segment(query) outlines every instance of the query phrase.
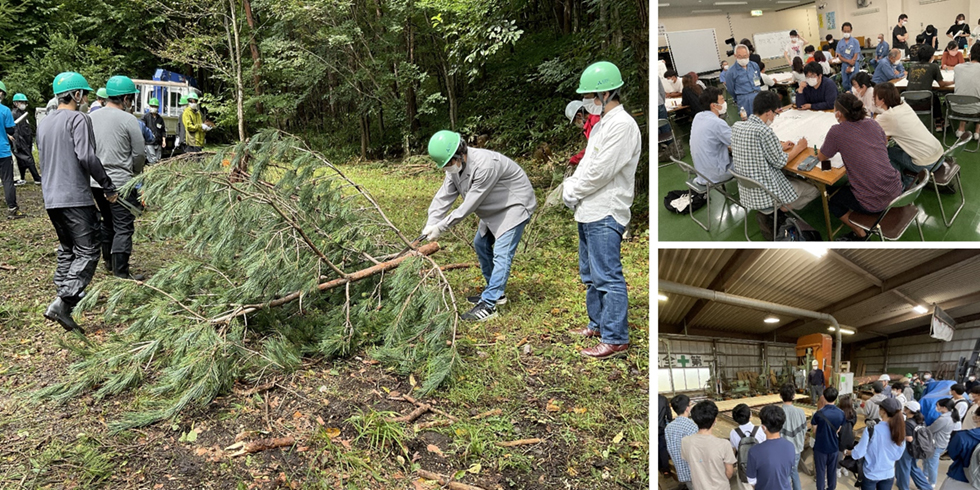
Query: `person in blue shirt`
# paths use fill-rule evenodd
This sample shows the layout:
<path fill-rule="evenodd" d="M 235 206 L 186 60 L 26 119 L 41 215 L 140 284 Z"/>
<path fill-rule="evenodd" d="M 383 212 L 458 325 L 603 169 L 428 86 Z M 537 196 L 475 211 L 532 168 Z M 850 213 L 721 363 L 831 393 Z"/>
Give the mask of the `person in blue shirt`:
<path fill-rule="evenodd" d="M 824 76 L 822 67 L 816 62 L 808 63 L 804 68 L 805 82 L 801 82 L 797 92 L 795 104 L 799 109 L 806 110 L 826 110 L 833 109 L 838 95 L 837 85 L 832 81 L 826 81 Z"/>
<path fill-rule="evenodd" d="M 761 425 L 766 437 L 765 441 L 750 448 L 746 472 L 749 484 L 754 486 L 754 490 L 791 490 L 791 476 L 797 463 L 794 444 L 788 440 L 781 438 L 780 433 L 786 420 L 786 414 L 783 409 L 775 405 L 769 405 L 761 408 L 760 415 Z"/>
<path fill-rule="evenodd" d="M 889 44 L 885 41 L 884 34 L 879 34 L 878 39 L 878 43 L 875 50 L 874 58 L 869 63 L 872 70 L 875 70 L 878 64 L 883 61 L 886 61 L 890 48 Z"/>
<path fill-rule="evenodd" d="M 875 84 L 890 82 L 895 83 L 907 76 L 904 66 L 901 62 L 901 52 L 897 49 L 890 49 L 887 62 L 880 62 L 876 68 L 872 80 Z"/>
<path fill-rule="evenodd" d="M 0 105 L 0 124 L 7 134 L 0 137 L 0 179 L 2 183 L 7 209 L 7 219 L 16 219 L 26 217 L 20 212 L 17 204 L 12 151 L 10 140 L 14 133 L 16 126 L 10 109 L 4 105 Z M 7 94 L 7 90 L 4 84 L 0 81 L 0 103 Z"/>
<path fill-rule="evenodd" d="M 872 434 L 866 427 L 858 445 L 852 450 L 844 451 L 845 456 L 850 455 L 855 459 L 865 458 L 863 468 L 865 477 L 861 486 L 862 490 L 890 490 L 893 485 L 895 474 L 895 464 L 901 458 L 906 446 L 906 430 L 901 403 L 893 398 L 886 398 L 879 406 L 881 421 L 875 425 Z"/>
<path fill-rule="evenodd" d="M 841 61 L 842 87 L 851 87 L 851 80 L 858 71 L 858 63 L 863 60 L 860 43 L 855 38 L 851 37 L 852 25 L 848 22 L 842 23 L 843 38 L 839 41 L 836 47 L 836 53 Z"/>
<path fill-rule="evenodd" d="M 698 172 L 713 183 L 725 182 L 732 178 L 730 171 L 734 165 L 730 151 L 732 131 L 725 119 L 727 115 L 727 103 L 721 90 L 717 87 L 712 86 L 705 89 L 700 96 L 701 105 L 704 110 L 696 115 L 692 123 L 690 137 L 692 154 L 694 165 Z M 707 185 L 700 176 L 695 179 L 699 185 Z"/>
<path fill-rule="evenodd" d="M 839 446 L 839 437 L 838 433 L 845 420 L 844 412 L 833 404 L 838 396 L 838 390 L 833 387 L 828 387 L 824 391 L 818 403 L 819 408 L 811 418 L 811 423 L 814 427 L 814 438 L 815 442 L 813 448 L 817 490 L 836 490 L 837 473 Z"/>
<path fill-rule="evenodd" d="M 749 60 L 750 53 L 747 45 L 739 44 L 735 50 L 736 64 L 726 72 L 725 83 L 728 92 L 732 94 L 737 105 L 748 114 L 752 114 L 754 98 L 761 91 L 762 81 L 760 68 L 756 63 Z"/>
<path fill-rule="evenodd" d="M 948 456 L 953 460 L 947 472 L 947 480 L 943 487 L 944 489 L 971 488 L 966 477 L 965 470 L 969 465 L 972 454 L 975 449 L 980 442 L 980 427 L 975 429 L 963 430 L 953 432 L 946 450 Z"/>

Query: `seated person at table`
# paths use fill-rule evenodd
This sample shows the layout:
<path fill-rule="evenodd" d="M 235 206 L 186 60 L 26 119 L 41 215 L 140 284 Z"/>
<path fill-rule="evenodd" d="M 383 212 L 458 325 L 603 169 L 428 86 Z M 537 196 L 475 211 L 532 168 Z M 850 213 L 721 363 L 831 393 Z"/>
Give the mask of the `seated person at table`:
<path fill-rule="evenodd" d="M 976 97 L 980 97 L 980 42 L 977 42 L 972 45 L 970 52 L 970 61 L 961 64 L 954 67 L 955 95 L 967 95 Z M 975 117 L 980 111 L 980 104 L 972 105 L 958 106 L 954 113 Z M 958 139 L 966 129 L 966 122 L 960 121 L 959 129 L 955 132 Z M 980 139 L 980 127 L 975 128 L 974 138 Z"/>
<path fill-rule="evenodd" d="M 803 71 L 804 65 L 803 60 L 798 57 L 794 58 L 792 68 L 792 83 L 798 84 L 805 81 L 806 76 Z"/>
<path fill-rule="evenodd" d="M 781 172 L 785 166 L 807 148 L 807 142 L 804 137 L 798 143 L 780 142 L 774 131 L 770 127 L 776 116 L 776 112 L 780 107 L 780 98 L 776 93 L 769 91 L 758 94 L 753 101 L 753 115 L 746 121 L 736 122 L 732 129 L 732 150 L 734 170 L 738 174 L 755 180 L 784 203 L 787 208 L 797 210 L 819 196 L 819 191 L 812 185 L 796 178 L 789 179 Z M 742 205 L 747 209 L 768 210 L 774 206 L 774 201 L 761 189 L 748 189 L 739 184 L 739 197 Z"/>
<path fill-rule="evenodd" d="M 822 68 L 823 74 L 826 76 L 830 76 L 834 74 L 834 70 L 830 65 L 826 56 L 825 52 L 818 51 L 814 53 L 814 62 L 818 63 Z"/>
<path fill-rule="evenodd" d="M 766 65 L 763 63 L 759 64 L 760 72 L 761 82 L 762 80 L 761 90 L 765 91 L 774 86 L 776 82 L 772 78 L 765 73 L 765 69 Z"/>
<path fill-rule="evenodd" d="M 921 35 L 916 36 L 916 43 L 908 48 L 907 53 L 910 60 L 914 60 L 918 59 L 918 50 L 925 46 L 924 41 L 924 36 L 920 34 Z"/>
<path fill-rule="evenodd" d="M 814 54 L 816 50 L 815 50 L 814 46 L 810 45 L 809 45 L 804 48 L 804 51 L 806 59 L 804 63 L 805 64 L 809 63 L 814 61 Z"/>
<path fill-rule="evenodd" d="M 890 82 L 894 83 L 904 78 L 906 74 L 904 66 L 901 62 L 901 53 L 899 49 L 893 49 L 889 51 L 888 62 L 879 63 L 871 80 L 876 84 Z"/>
<path fill-rule="evenodd" d="M 892 201 L 902 193 L 901 175 L 889 162 L 886 136 L 880 125 L 875 120 L 867 118 L 862 102 L 852 94 L 842 94 L 835 103 L 835 115 L 839 123 L 831 127 L 826 136 L 824 144 L 817 153 L 817 159 L 828 160 L 840 153 L 847 173 L 849 184 L 837 191 L 829 200 L 829 210 L 853 231 L 838 240 L 864 240 L 868 234 L 849 220 L 851 213 L 878 214 L 885 210 Z"/>
<path fill-rule="evenodd" d="M 958 64 L 964 63 L 964 57 L 957 44 L 955 41 L 950 41 L 947 45 L 943 53 L 941 63 L 941 70 L 953 69 Z"/>
<path fill-rule="evenodd" d="M 804 72 L 806 79 L 797 90 L 795 105 L 799 108 L 805 110 L 828 110 L 833 108 L 838 95 L 837 87 L 833 80 L 826 79 L 822 73 L 822 69 L 817 63 L 810 63 L 804 68 Z"/>
<path fill-rule="evenodd" d="M 886 136 L 894 140 L 897 144 L 887 148 L 888 157 L 893 167 L 901 173 L 903 188 L 907 188 L 921 169 L 933 171 L 942 164 L 943 148 L 939 141 L 926 126 L 920 123 L 919 117 L 908 103 L 904 103 L 896 87 L 890 83 L 885 83 L 876 86 L 874 90 L 875 103 L 885 110 L 876 119 Z"/>
<path fill-rule="evenodd" d="M 707 87 L 700 95 L 700 105 L 704 110 L 695 115 L 691 128 L 690 139 L 690 144 L 694 165 L 698 172 L 713 183 L 723 182 L 732 179 L 730 172 L 733 165 L 730 151 L 732 131 L 725 119 L 727 115 L 727 105 L 722 90 L 717 87 Z M 700 176 L 695 179 L 699 185 L 707 185 Z"/>
<path fill-rule="evenodd" d="M 853 78 L 851 84 L 851 93 L 858 97 L 864 105 L 867 116 L 872 118 L 875 114 L 879 114 L 883 111 L 874 104 L 874 89 L 875 85 L 871 80 L 871 76 L 866 72 L 859 72 Z"/>
<path fill-rule="evenodd" d="M 869 63 L 872 70 L 874 70 L 879 62 L 887 61 L 887 56 L 890 48 L 889 44 L 885 41 L 883 32 L 878 35 L 878 43 L 875 50 L 875 54 L 873 58 Z"/>
<path fill-rule="evenodd" d="M 924 46 L 917 52 L 918 58 L 910 67 L 908 73 L 908 80 L 907 91 L 931 91 L 933 87 L 933 82 L 937 82 L 940 88 L 953 85 L 953 81 L 944 82 L 940 66 L 931 62 L 934 52 L 931 46 Z M 932 92 L 932 107 L 936 109 L 933 113 L 935 118 L 934 122 L 941 132 L 942 128 L 941 105 L 938 94 Z M 917 111 L 929 111 L 929 104 L 928 100 L 916 103 L 909 102 L 911 109 Z"/>
<path fill-rule="evenodd" d="M 673 70 L 669 70 L 664 73 L 664 88 L 668 98 L 672 98 L 681 97 L 683 86 L 681 80 L 679 80 L 677 72 Z"/>
<path fill-rule="evenodd" d="M 682 77 L 682 105 L 687 106 L 688 108 L 689 114 L 695 115 L 701 112 L 702 108 L 699 101 L 699 98 L 702 92 L 702 88 L 697 83 L 694 77 L 689 74 L 687 74 Z"/>

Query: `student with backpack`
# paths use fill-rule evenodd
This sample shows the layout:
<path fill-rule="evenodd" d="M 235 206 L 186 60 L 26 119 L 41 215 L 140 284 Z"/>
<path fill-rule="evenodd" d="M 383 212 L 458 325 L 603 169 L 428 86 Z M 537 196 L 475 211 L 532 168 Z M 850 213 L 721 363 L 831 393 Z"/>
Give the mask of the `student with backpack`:
<path fill-rule="evenodd" d="M 839 399 L 838 406 L 844 414 L 844 422 L 841 426 L 839 434 L 839 442 L 838 446 L 841 456 L 845 450 L 853 449 L 856 445 L 854 434 L 854 428 L 858 419 L 858 415 L 853 406 L 852 396 L 844 396 Z M 839 464 L 838 471 L 843 474 L 839 475 L 844 477 L 843 472 L 848 470 Z"/>
<path fill-rule="evenodd" d="M 953 430 L 957 431 L 962 429 L 962 422 L 966 419 L 966 415 L 970 406 L 970 400 L 964 396 L 966 389 L 964 385 L 958 383 L 950 387 L 950 392 L 953 402 L 958 421 L 954 422 Z"/>
<path fill-rule="evenodd" d="M 951 437 L 946 451 L 953 461 L 947 472 L 947 477 L 940 490 L 974 490 L 980 487 L 980 429 L 971 429 L 954 432 Z"/>
<path fill-rule="evenodd" d="M 895 475 L 895 463 L 901 458 L 906 446 L 906 436 L 901 404 L 893 398 L 889 398 L 882 401 L 879 405 L 881 421 L 876 424 L 873 429 L 867 426 L 858 445 L 852 450 L 845 451 L 845 455 L 849 455 L 856 459 L 864 458 L 862 490 L 891 490 Z"/>
<path fill-rule="evenodd" d="M 838 395 L 837 388 L 829 387 L 824 390 L 818 402 L 819 409 L 815 412 L 811 419 L 811 423 L 814 427 L 815 443 L 813 448 L 817 490 L 835 490 L 837 481 L 837 467 L 839 447 L 839 432 L 845 420 L 843 411 L 834 405 Z"/>
<path fill-rule="evenodd" d="M 740 425 L 730 431 L 729 440 L 736 454 L 738 475 L 741 486 L 747 490 L 751 490 L 748 485 L 749 481 L 746 472 L 750 449 L 766 440 L 766 435 L 760 426 L 755 426 L 750 422 L 751 415 L 751 411 L 747 404 L 739 404 L 733 410 L 731 418 Z"/>
<path fill-rule="evenodd" d="M 913 400 L 907 402 L 904 410 L 906 431 L 906 449 L 901 458 L 895 463 L 895 473 L 896 485 L 899 490 L 910 490 L 910 476 L 919 490 L 933 490 L 933 486 L 928 481 L 925 475 L 918 465 L 918 460 L 924 460 L 932 456 L 936 449 L 935 440 L 930 430 L 924 423 L 924 417 L 919 403 Z"/>
<path fill-rule="evenodd" d="M 790 490 L 791 473 L 796 465 L 795 447 L 792 442 L 782 438 L 780 434 L 786 420 L 786 413 L 779 407 L 770 405 L 762 408 L 760 412 L 761 425 L 765 435 L 765 441 L 759 444 L 754 444 L 748 452 L 748 462 L 746 470 L 748 484 L 753 486 L 755 490 Z"/>
<path fill-rule="evenodd" d="M 929 425 L 929 429 L 935 439 L 936 450 L 930 458 L 924 459 L 923 470 L 929 482 L 934 486 L 937 484 L 939 459 L 941 455 L 946 449 L 950 439 L 954 424 L 959 421 L 954 414 L 954 405 L 951 398 L 945 398 L 936 402 L 936 408 L 940 415 L 933 423 Z"/>
<path fill-rule="evenodd" d="M 972 403 L 967 411 L 965 418 L 961 421 L 963 430 L 978 428 L 975 415 L 978 407 L 978 403 L 980 403 L 980 385 L 968 389 L 969 397 Z"/>

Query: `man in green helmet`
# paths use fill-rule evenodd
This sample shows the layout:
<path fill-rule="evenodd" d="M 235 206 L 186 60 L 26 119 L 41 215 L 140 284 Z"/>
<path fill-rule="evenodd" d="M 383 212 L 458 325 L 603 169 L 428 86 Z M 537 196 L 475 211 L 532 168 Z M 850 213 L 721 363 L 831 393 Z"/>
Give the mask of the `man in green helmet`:
<path fill-rule="evenodd" d="M 145 159 L 145 144 L 139 122 L 130 112 L 135 103 L 135 98 L 139 92 L 131 78 L 123 76 L 113 76 L 106 83 L 107 95 L 106 106 L 91 115 L 96 145 L 96 152 L 107 173 L 117 187 L 122 187 L 142 171 Z M 120 200 L 112 204 L 105 199 L 97 180 L 91 179 L 93 193 L 102 217 L 102 229 L 101 240 L 103 257 L 107 266 L 115 276 L 120 278 L 142 280 L 142 276 L 133 276 L 130 272 L 130 257 L 133 251 L 132 238 L 135 231 L 135 217 L 131 209 L 141 207 L 138 195 L 134 190 L 119 196 Z"/>
<path fill-rule="evenodd" d="M 484 149 L 468 148 L 458 133 L 444 130 L 437 133 L 429 140 L 428 154 L 446 174 L 442 185 L 432 200 L 428 212 L 428 219 L 422 232 L 429 241 L 436 240 L 441 234 L 473 213 L 481 219 L 473 242 L 486 284 L 482 294 L 466 298 L 476 306 L 461 316 L 464 320 L 483 321 L 497 315 L 496 305 L 506 303 L 505 287 L 509 277 L 512 262 L 525 227 L 537 206 L 533 188 L 523 169 L 514 161 L 499 153 Z M 461 194 L 464 201 L 450 213 L 452 205 Z"/>
<path fill-rule="evenodd" d="M 0 126 L 5 130 L 6 134 L 0 138 L 0 180 L 2 184 L 7 208 L 6 219 L 17 219 L 25 217 L 17 205 L 16 193 L 11 145 L 15 129 L 15 121 L 9 108 L 4 105 L 0 104 Z M 0 81 L 0 103 L 5 98 L 7 91 L 5 84 Z"/>
<path fill-rule="evenodd" d="M 185 152 L 191 153 L 201 151 L 205 143 L 205 131 L 203 118 L 198 103 L 200 98 L 196 93 L 192 92 L 187 95 L 188 106 L 183 111 L 181 119 L 186 133 L 185 138 Z"/>
<path fill-rule="evenodd" d="M 18 186 L 25 185 L 26 172 L 30 172 L 36 186 L 41 184 L 41 178 L 37 170 L 33 154 L 34 132 L 27 117 L 27 98 L 23 93 L 18 93 L 13 96 L 14 108 L 11 113 L 15 121 L 14 146 L 12 151 L 17 163 L 21 178 L 14 183 Z"/>
<path fill-rule="evenodd" d="M 91 114 L 102 108 L 106 106 L 107 94 L 107 89 L 104 87 L 97 89 L 96 96 L 96 102 L 91 105 L 87 112 Z"/>
<path fill-rule="evenodd" d="M 44 317 L 59 323 L 67 330 L 83 331 L 71 317 L 72 310 L 83 297 L 85 289 L 93 277 L 99 258 L 99 233 L 97 211 L 93 201 L 89 178 L 96 180 L 100 185 L 108 202 L 116 202 L 117 190 L 96 154 L 94 134 L 90 118 L 79 110 L 91 89 L 83 76 L 73 72 L 64 72 L 55 77 L 52 87 L 59 105 L 39 122 L 37 143 L 41 165 L 43 198 L 46 210 L 58 236 L 57 266 L 54 275 L 54 282 L 57 288 L 57 297 L 46 309 Z"/>
<path fill-rule="evenodd" d="M 153 144 L 146 144 L 146 164 L 152 164 L 160 160 L 162 153 L 162 149 L 166 148 L 166 132 L 165 123 L 162 117 L 159 113 L 159 102 L 157 98 L 151 98 L 148 103 L 149 109 L 142 119 L 143 124 L 149 129 L 153 136 Z"/>
<path fill-rule="evenodd" d="M 574 174 L 563 182 L 563 201 L 573 210 L 579 233 L 579 269 L 581 278 L 586 287 L 586 305 L 589 318 L 588 326 L 572 332 L 589 338 L 598 337 L 601 343 L 580 353 L 588 357 L 602 359 L 626 355 L 629 344 L 629 328 L 627 320 L 628 300 L 627 287 L 621 265 L 621 242 L 631 216 L 630 211 L 634 196 L 634 178 L 641 151 L 641 135 L 637 124 L 620 103 L 619 91 L 624 84 L 619 68 L 608 62 L 598 62 L 588 67 L 581 76 L 577 93 L 583 94 L 583 105 L 600 113 L 601 119 L 592 130 L 583 158 Z"/>

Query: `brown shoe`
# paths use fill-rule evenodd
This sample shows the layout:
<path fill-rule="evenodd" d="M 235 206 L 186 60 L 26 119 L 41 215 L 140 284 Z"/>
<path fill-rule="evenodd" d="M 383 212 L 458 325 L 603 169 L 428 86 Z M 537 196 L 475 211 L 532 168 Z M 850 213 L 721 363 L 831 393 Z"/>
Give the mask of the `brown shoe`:
<path fill-rule="evenodd" d="M 568 332 L 573 335 L 583 336 L 587 338 L 598 337 L 600 336 L 600 332 L 598 330 L 594 330 L 587 327 L 582 327 L 584 328 L 571 330 Z"/>
<path fill-rule="evenodd" d="M 625 357 L 629 348 L 629 344 L 616 345 L 612 344 L 601 343 L 596 346 L 588 349 L 580 351 L 582 355 L 596 359 L 606 359 L 618 357 Z"/>

